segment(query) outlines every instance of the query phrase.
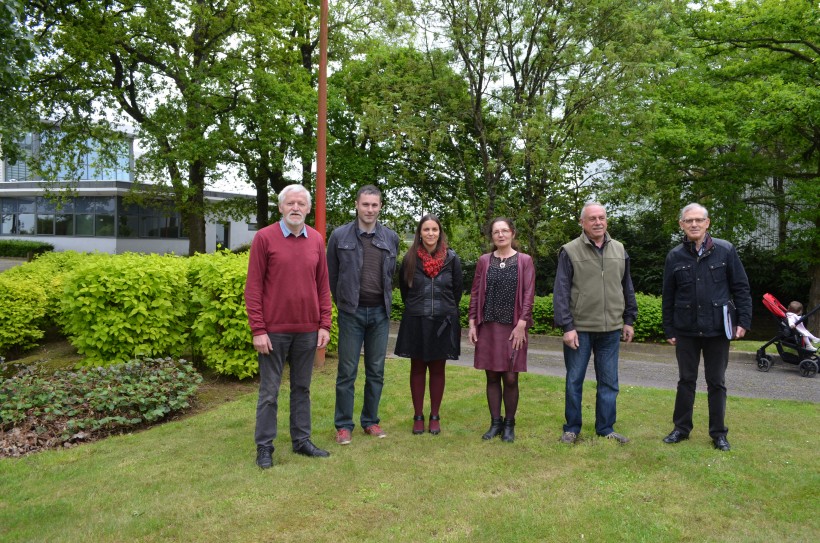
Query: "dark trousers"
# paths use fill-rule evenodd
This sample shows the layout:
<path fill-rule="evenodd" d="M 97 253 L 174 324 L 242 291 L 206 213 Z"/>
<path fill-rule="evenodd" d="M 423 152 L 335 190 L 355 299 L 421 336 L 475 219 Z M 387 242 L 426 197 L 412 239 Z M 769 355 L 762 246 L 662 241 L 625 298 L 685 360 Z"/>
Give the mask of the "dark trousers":
<path fill-rule="evenodd" d="M 255 441 L 257 445 L 271 445 L 277 434 L 278 397 L 285 361 L 290 361 L 290 433 L 293 447 L 297 447 L 311 436 L 311 414 L 310 387 L 315 354 L 317 346 L 318 332 L 279 334 L 268 333 L 273 348 L 268 355 L 259 354 L 260 386 L 256 414 Z"/>
<path fill-rule="evenodd" d="M 705 380 L 707 384 L 709 423 L 709 435 L 714 439 L 721 436 L 726 436 L 728 432 L 725 422 L 726 401 L 725 372 L 728 364 L 729 340 L 723 336 L 711 337 L 695 337 L 677 336 L 676 353 L 679 370 L 679 378 L 673 418 L 673 422 L 676 429 L 687 435 L 692 431 L 694 425 L 692 421 L 699 362 L 702 352 L 704 363 Z"/>

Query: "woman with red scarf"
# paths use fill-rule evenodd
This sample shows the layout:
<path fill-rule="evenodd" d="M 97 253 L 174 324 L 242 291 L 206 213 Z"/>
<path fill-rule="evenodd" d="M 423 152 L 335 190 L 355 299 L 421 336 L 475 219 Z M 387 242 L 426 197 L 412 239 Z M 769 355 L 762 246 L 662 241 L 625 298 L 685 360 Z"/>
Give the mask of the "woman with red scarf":
<path fill-rule="evenodd" d="M 421 219 L 417 227 L 412 244 L 400 265 L 399 278 L 401 297 L 405 307 L 400 325 L 395 351 L 396 356 L 411 358 L 410 388 L 414 409 L 413 435 L 423 434 L 425 428 L 423 410 L 427 372 L 429 368 L 430 406 L 429 432 L 435 436 L 441 431 L 439 411 L 445 386 L 445 365 L 447 359 L 456 360 L 460 353 L 460 339 L 459 304 L 462 294 L 463 281 L 461 263 L 455 252 L 447 247 L 447 240 L 439 219 L 434 215 L 428 214 Z"/>

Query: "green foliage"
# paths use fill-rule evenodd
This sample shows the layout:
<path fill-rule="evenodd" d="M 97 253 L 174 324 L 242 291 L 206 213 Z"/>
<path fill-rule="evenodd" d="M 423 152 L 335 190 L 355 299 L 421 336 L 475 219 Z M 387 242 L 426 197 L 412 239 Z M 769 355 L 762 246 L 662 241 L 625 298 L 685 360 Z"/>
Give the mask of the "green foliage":
<path fill-rule="evenodd" d="M 14 278 L 4 273 L 0 275 L 0 354 L 6 354 L 11 348 L 24 349 L 36 346 L 38 340 L 43 337 L 43 323 L 46 307 L 46 296 L 41 286 L 34 281 Z"/>
<path fill-rule="evenodd" d="M 54 250 L 54 245 L 47 243 L 27 240 L 8 239 L 4 240 L 0 240 L 0 257 L 16 257 L 20 258 L 43 253 Z"/>
<path fill-rule="evenodd" d="M 471 294 L 464 294 L 461 299 L 459 304 L 460 318 L 460 323 L 462 327 L 466 329 L 469 325 L 469 307 L 471 298 Z"/>
<path fill-rule="evenodd" d="M 192 311 L 194 315 L 192 330 L 196 350 L 203 358 L 205 365 L 224 375 L 229 375 L 242 379 L 258 374 L 258 362 L 248 324 L 244 300 L 244 291 L 247 274 L 248 254 L 235 254 L 225 251 L 214 254 L 198 255 L 189 261 L 189 279 L 191 287 Z"/>
<path fill-rule="evenodd" d="M 534 324 L 530 333 L 553 335 L 561 335 L 561 331 L 555 328 L 553 323 L 554 319 L 553 300 L 552 293 L 547 296 L 536 296 L 534 301 L 533 312 L 533 316 Z"/>
<path fill-rule="evenodd" d="M 394 321 L 400 321 L 402 317 L 404 310 L 404 304 L 401 297 L 400 290 L 396 287 L 393 291 L 391 313 L 390 318 Z"/>
<path fill-rule="evenodd" d="M 0 430 L 7 431 L 14 427 L 34 428 L 38 435 L 57 441 L 52 446 L 71 440 L 80 439 L 76 434 L 83 431 L 86 439 L 161 420 L 173 413 L 189 407 L 189 400 L 193 397 L 202 378 L 186 360 L 154 359 L 149 358 L 105 367 L 86 368 L 76 371 L 58 371 L 49 375 L 39 372 L 23 372 L 17 376 L 4 380 L 0 386 Z"/>
<path fill-rule="evenodd" d="M 187 260 L 180 257 L 126 253 L 84 268 L 66 278 L 64 294 L 61 300 L 61 324 L 66 335 L 79 352 L 86 356 L 85 365 L 106 365 L 146 356 L 178 356 L 186 347 L 188 336 L 190 292 L 186 276 Z"/>
<path fill-rule="evenodd" d="M 639 342 L 660 341 L 664 340 L 664 335 L 662 323 L 662 297 L 640 293 L 636 293 L 636 298 L 638 306 L 638 316 L 634 326 L 635 335 L 634 340 Z"/>
<path fill-rule="evenodd" d="M 60 322 L 60 301 L 62 297 L 64 283 L 66 276 L 77 271 L 84 266 L 93 266 L 97 261 L 112 258 L 109 254 L 99 253 L 85 254 L 72 251 L 63 252 L 48 252 L 39 256 L 32 261 L 5 271 L 4 276 L 18 280 L 30 280 L 38 284 L 43 290 L 46 296 L 45 313 L 50 325 Z"/>

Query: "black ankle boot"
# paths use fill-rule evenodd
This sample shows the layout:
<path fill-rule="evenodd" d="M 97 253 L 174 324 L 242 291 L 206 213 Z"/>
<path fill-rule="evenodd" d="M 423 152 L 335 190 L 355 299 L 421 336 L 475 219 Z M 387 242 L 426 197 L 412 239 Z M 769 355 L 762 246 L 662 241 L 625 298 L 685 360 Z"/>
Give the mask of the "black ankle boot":
<path fill-rule="evenodd" d="M 514 436 L 515 419 L 504 419 L 503 424 L 503 430 L 502 441 L 507 442 L 513 442 L 515 435 Z"/>
<path fill-rule="evenodd" d="M 502 433 L 503 424 L 503 420 L 500 418 L 492 418 L 491 421 L 491 425 L 487 432 L 483 434 L 482 439 L 486 440 L 490 440 Z"/>

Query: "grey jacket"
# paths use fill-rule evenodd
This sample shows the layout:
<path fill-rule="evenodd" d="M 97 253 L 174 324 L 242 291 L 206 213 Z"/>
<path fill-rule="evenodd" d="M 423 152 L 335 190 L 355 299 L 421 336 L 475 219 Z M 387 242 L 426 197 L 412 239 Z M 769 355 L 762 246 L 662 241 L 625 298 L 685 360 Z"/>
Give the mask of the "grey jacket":
<path fill-rule="evenodd" d="M 361 271 L 363 263 L 363 251 L 358 238 L 358 224 L 355 220 L 334 230 L 329 238 L 327 248 L 327 260 L 331 293 L 338 309 L 352 314 L 357 310 L 361 280 Z M 392 278 L 395 270 L 399 241 L 398 235 L 377 221 L 372 244 L 383 251 L 383 277 L 384 299 L 386 314 L 390 316 L 392 304 Z"/>

